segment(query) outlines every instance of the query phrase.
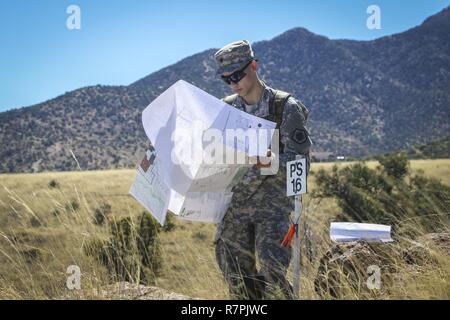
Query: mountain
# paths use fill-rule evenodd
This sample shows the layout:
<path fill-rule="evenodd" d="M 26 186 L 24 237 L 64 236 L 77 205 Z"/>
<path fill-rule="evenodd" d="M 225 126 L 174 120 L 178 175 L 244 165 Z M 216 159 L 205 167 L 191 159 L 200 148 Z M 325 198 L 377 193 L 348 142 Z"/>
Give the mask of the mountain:
<path fill-rule="evenodd" d="M 445 138 L 432 141 L 426 144 L 413 146 L 410 150 L 403 150 L 407 155 L 409 159 L 446 159 L 450 158 L 450 136 Z M 389 154 L 396 153 L 396 151 L 394 151 Z"/>
<path fill-rule="evenodd" d="M 426 143 L 447 136 L 450 128 L 450 6 L 439 13 L 426 19 L 422 24 L 405 32 L 369 41 L 333 40 L 314 34 L 303 28 L 292 29 L 270 40 L 254 43 L 253 48 L 259 60 L 261 78 L 273 87 L 288 91 L 305 102 L 311 113 L 309 126 L 314 144 L 314 150 L 355 157 L 373 155 Z M 143 109 L 162 92 L 179 79 L 183 79 L 218 97 L 228 94 L 229 90 L 215 75 L 216 66 L 212 54 L 218 49 L 211 49 L 186 58 L 147 76 L 128 86 L 95 86 L 82 88 L 36 105 L 0 113 L 0 172 L 32 172 L 58 170 L 97 169 L 132 167 L 137 163 L 147 144 L 140 117 Z"/>

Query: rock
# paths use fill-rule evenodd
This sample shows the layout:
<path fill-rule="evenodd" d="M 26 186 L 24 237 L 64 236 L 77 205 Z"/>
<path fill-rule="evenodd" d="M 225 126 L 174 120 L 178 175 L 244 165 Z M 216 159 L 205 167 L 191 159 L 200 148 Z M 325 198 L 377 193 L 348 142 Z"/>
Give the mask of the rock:
<path fill-rule="evenodd" d="M 322 298 L 336 298 L 340 299 L 351 298 L 375 298 L 389 295 L 389 291 L 399 274 L 407 272 L 421 272 L 423 266 L 431 267 L 439 265 L 438 257 L 443 254 L 450 257 L 450 235 L 446 233 L 430 233 L 422 236 L 405 247 L 397 243 L 370 243 L 366 242 L 334 243 L 321 259 L 314 285 L 316 293 Z M 367 284 L 371 280 L 372 272 L 368 271 L 370 266 L 378 266 L 380 273 L 380 290 L 370 289 Z"/>
<path fill-rule="evenodd" d="M 152 286 L 148 286 L 133 284 L 126 282 L 122 282 L 114 284 L 108 287 L 107 291 L 110 295 L 119 297 L 123 299 L 144 300 L 188 300 L 195 299 L 190 297 L 169 291 L 158 287 Z"/>
<path fill-rule="evenodd" d="M 340 299 L 353 298 L 366 298 L 380 296 L 387 284 L 391 282 L 391 274 L 395 272 L 395 263 L 396 255 L 392 244 L 380 243 L 371 243 L 360 241 L 359 242 L 339 243 L 333 245 L 322 258 L 314 284 L 316 293 L 322 298 L 336 298 Z M 379 268 L 380 274 L 380 280 L 383 285 L 380 290 L 368 287 L 367 282 L 376 268 Z"/>
<path fill-rule="evenodd" d="M 431 233 L 418 238 L 418 240 L 413 242 L 411 246 L 406 250 L 404 251 L 403 256 L 404 260 L 409 264 L 420 265 L 424 265 L 428 263 L 436 264 L 438 263 L 437 256 L 442 253 L 450 257 L 450 235 L 447 233 Z"/>
<path fill-rule="evenodd" d="M 196 300 L 198 299 L 175 293 L 158 287 L 135 284 L 127 282 L 119 282 L 99 290 L 93 290 L 89 291 L 85 290 L 73 290 L 70 295 L 65 296 L 64 299 L 95 299 L 118 300 Z"/>
<path fill-rule="evenodd" d="M 436 246 L 436 247 L 447 255 L 450 256 L 450 234 L 446 233 L 431 233 L 419 238 L 419 242 L 426 243 L 431 243 Z"/>

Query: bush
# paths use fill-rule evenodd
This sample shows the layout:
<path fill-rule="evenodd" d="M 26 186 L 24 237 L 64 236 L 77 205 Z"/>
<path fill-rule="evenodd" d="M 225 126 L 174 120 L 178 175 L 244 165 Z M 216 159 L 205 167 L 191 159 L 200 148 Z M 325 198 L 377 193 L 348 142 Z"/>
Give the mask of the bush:
<path fill-rule="evenodd" d="M 49 187 L 51 188 L 55 188 L 59 187 L 59 183 L 55 180 L 51 180 L 48 184 Z"/>
<path fill-rule="evenodd" d="M 108 241 L 104 241 L 95 239 L 87 243 L 83 248 L 86 255 L 91 256 L 104 265 L 107 269 L 111 277 L 115 281 L 127 281 L 145 284 L 151 284 L 159 274 L 162 264 L 162 258 L 158 234 L 159 230 L 157 221 L 149 214 L 144 212 L 139 219 L 139 224 L 138 228 L 133 224 L 131 218 L 127 217 L 113 222 L 110 229 L 111 235 Z"/>
<path fill-rule="evenodd" d="M 73 200 L 72 201 L 66 204 L 65 209 L 67 211 L 71 211 L 73 212 L 78 210 L 79 209 L 79 205 L 77 201 Z"/>
<path fill-rule="evenodd" d="M 392 225 L 395 231 L 401 228 L 404 233 L 418 232 L 421 227 L 421 232 L 441 232 L 449 222 L 448 214 L 449 206 L 450 188 L 435 179 L 426 177 L 421 174 L 412 176 L 409 172 L 407 159 L 402 154 L 382 158 L 381 166 L 376 169 L 369 169 L 364 163 L 360 163 L 340 169 L 335 165 L 330 172 L 323 170 L 318 171 L 316 177 L 317 189 L 313 193 L 313 197 L 335 197 L 342 211 L 336 218 L 341 221 L 348 221 L 366 223 L 378 223 Z"/>
<path fill-rule="evenodd" d="M 105 221 L 109 219 L 109 215 L 113 212 L 112 211 L 111 205 L 107 204 L 104 204 L 98 208 L 95 209 L 94 214 L 94 223 L 98 225 L 103 225 Z"/>
<path fill-rule="evenodd" d="M 161 253 L 161 249 L 159 243 L 158 235 L 159 231 L 159 224 L 150 214 L 143 212 L 140 219 L 140 223 L 138 231 L 138 241 L 137 243 L 139 252 L 143 266 L 147 267 L 151 270 L 154 275 L 158 274 L 162 264 Z"/>
<path fill-rule="evenodd" d="M 37 248 L 32 248 L 28 249 L 25 249 L 20 251 L 20 253 L 24 260 L 27 264 L 30 264 L 41 261 L 42 260 L 43 252 L 41 249 Z"/>
<path fill-rule="evenodd" d="M 202 241 L 204 241 L 206 238 L 207 237 L 206 234 L 200 231 L 196 232 L 195 232 L 192 237 L 195 239 Z"/>
<path fill-rule="evenodd" d="M 407 155 L 405 152 L 391 154 L 383 156 L 378 159 L 380 163 L 383 167 L 385 171 L 388 175 L 393 177 L 397 179 L 401 179 L 405 177 L 409 172 L 409 163 Z"/>
<path fill-rule="evenodd" d="M 36 217 L 34 216 L 33 215 L 30 219 L 30 225 L 33 227 L 38 228 L 36 227 L 41 227 L 42 225 L 41 221 Z"/>
<path fill-rule="evenodd" d="M 173 221 L 173 215 L 169 213 L 170 214 L 167 214 L 164 224 L 162 227 L 162 231 L 167 232 L 169 232 L 173 230 L 176 226 Z"/>

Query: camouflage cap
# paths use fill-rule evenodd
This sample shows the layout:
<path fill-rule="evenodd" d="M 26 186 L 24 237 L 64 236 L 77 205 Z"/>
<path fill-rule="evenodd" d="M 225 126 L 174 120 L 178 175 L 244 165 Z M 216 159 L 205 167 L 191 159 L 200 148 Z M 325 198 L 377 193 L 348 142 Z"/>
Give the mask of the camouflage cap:
<path fill-rule="evenodd" d="M 226 73 L 230 73 L 235 71 L 241 68 L 250 61 L 255 60 L 254 54 L 250 44 L 247 40 L 240 40 L 226 45 L 215 53 L 214 57 L 217 62 L 219 66 L 217 73 L 219 74 Z"/>

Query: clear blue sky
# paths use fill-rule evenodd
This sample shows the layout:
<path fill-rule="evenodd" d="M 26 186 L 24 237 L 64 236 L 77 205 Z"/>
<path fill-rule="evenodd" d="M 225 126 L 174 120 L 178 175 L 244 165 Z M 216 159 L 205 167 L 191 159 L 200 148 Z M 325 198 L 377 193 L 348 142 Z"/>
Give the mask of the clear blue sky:
<path fill-rule="evenodd" d="M 248 39 L 252 42 L 270 39 L 291 28 L 304 27 L 313 32 L 333 39 L 340 38 L 366 40 L 404 31 L 419 24 L 427 17 L 450 5 L 450 0 L 275 0 L 218 1 L 206 0 L 165 1 L 145 0 L 38 0 L 1 0 L 0 8 L 0 111 L 41 102 L 80 87 L 98 84 L 127 85 L 161 68 L 174 63 L 192 54 L 211 48 L 217 48 L 229 42 L 239 39 Z M 381 30 L 370 30 L 366 28 L 367 6 L 377 4 L 381 9 Z M 67 8 L 72 3 L 81 8 L 81 30 L 70 30 L 66 28 Z"/>

